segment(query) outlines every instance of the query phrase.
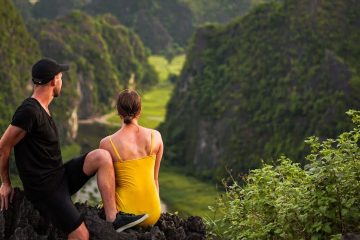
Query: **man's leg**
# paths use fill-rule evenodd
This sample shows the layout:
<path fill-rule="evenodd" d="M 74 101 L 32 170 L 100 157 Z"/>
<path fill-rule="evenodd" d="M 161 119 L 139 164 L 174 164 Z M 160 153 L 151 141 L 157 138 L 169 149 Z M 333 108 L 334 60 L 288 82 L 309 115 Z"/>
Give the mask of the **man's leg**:
<path fill-rule="evenodd" d="M 89 233 L 83 221 L 82 224 L 75 230 L 68 235 L 68 240 L 88 240 L 89 238 Z"/>
<path fill-rule="evenodd" d="M 69 239 L 78 239 L 85 240 L 89 239 L 89 234 L 84 223 L 83 217 L 82 217 L 77 209 L 74 205 L 71 199 L 69 192 L 68 184 L 66 178 L 64 178 L 58 187 L 54 192 L 47 196 L 43 198 L 32 202 L 36 209 L 38 209 L 42 216 L 46 218 L 46 220 L 51 220 L 56 227 L 60 229 L 67 234 Z"/>
<path fill-rule="evenodd" d="M 104 207 L 106 218 L 107 221 L 112 222 L 115 220 L 117 211 L 116 207 L 115 194 L 115 177 L 113 164 L 112 159 L 110 153 L 105 150 L 97 149 L 87 154 L 84 162 L 83 169 L 84 173 L 89 176 L 93 175 L 95 172 L 97 175 L 97 182 L 98 186 L 102 199 Z"/>

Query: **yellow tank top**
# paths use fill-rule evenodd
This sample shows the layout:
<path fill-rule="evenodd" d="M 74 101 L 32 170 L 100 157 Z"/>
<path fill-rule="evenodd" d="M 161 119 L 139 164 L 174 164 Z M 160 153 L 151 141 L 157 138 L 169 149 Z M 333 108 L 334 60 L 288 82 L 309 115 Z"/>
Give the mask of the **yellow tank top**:
<path fill-rule="evenodd" d="M 139 225 L 144 227 L 154 225 L 160 217 L 161 209 L 159 195 L 157 191 L 154 179 L 154 168 L 156 159 L 156 155 L 153 152 L 153 132 L 151 132 L 151 142 L 150 155 L 140 158 L 125 160 L 122 159 L 111 138 L 110 137 L 110 142 L 117 157 L 119 160 L 114 162 L 116 186 L 116 203 L 118 211 L 135 214 L 141 214 L 146 213 L 150 216 L 146 220 Z"/>

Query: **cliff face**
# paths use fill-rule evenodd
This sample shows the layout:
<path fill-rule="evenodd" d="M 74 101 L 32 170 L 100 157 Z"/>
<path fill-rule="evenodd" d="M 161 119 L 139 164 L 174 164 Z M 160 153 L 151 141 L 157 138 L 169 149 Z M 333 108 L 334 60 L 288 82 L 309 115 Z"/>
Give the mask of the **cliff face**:
<path fill-rule="evenodd" d="M 190 217 L 186 219 L 182 219 L 177 216 L 166 213 L 161 215 L 161 217 L 154 227 L 148 229 L 134 228 L 128 229 L 123 232 L 118 233 L 113 229 L 112 225 L 99 217 L 99 210 L 77 202 L 76 206 L 85 219 L 85 223 L 90 233 L 90 239 L 95 240 L 150 240 L 154 239 L 165 240 L 167 239 L 172 240 L 205 240 L 205 225 L 200 217 Z M 0 239 L 8 240 L 23 239 L 67 239 L 67 236 L 61 231 L 57 229 L 49 222 L 42 218 L 32 205 L 24 196 L 23 192 L 16 189 L 13 202 L 8 210 L 0 213 Z"/>
<path fill-rule="evenodd" d="M 216 172 L 223 176 L 225 168 L 232 169 L 234 174 L 259 166 L 261 158 L 268 160 L 284 154 L 300 161 L 305 152 L 303 141 L 307 136 L 316 135 L 322 138 L 334 137 L 341 131 L 348 128 L 345 112 L 348 108 L 360 108 L 360 80 L 359 76 L 360 66 L 357 60 L 360 55 L 360 28 L 359 15 L 360 5 L 358 1 L 304 1 L 286 0 L 262 5 L 254 9 L 247 15 L 225 26 L 208 26 L 198 30 L 192 42 L 184 68 L 176 84 L 175 90 L 169 105 L 165 124 L 161 126 L 166 147 L 165 158 L 171 162 L 188 166 L 207 176 L 213 176 Z"/>

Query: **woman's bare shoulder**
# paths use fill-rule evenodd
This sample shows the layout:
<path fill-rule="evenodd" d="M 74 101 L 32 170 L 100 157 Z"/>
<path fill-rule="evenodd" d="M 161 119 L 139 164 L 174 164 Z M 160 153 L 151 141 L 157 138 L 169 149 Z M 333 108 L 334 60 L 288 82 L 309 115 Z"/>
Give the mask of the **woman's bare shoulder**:
<path fill-rule="evenodd" d="M 162 143 L 162 138 L 161 134 L 158 130 L 154 129 L 152 129 L 154 136 L 154 138 L 155 142 Z"/>
<path fill-rule="evenodd" d="M 144 130 L 150 133 L 151 132 L 153 132 L 155 138 L 156 137 L 160 137 L 161 139 L 161 134 L 158 130 L 149 128 L 142 127 Z"/>
<path fill-rule="evenodd" d="M 159 131 L 155 129 L 153 131 L 155 136 L 161 139 L 161 135 L 160 131 Z"/>
<path fill-rule="evenodd" d="M 99 144 L 99 148 L 105 148 L 105 149 L 110 147 L 110 138 L 113 138 L 114 136 L 114 134 L 110 135 L 109 135 L 101 139 Z"/>

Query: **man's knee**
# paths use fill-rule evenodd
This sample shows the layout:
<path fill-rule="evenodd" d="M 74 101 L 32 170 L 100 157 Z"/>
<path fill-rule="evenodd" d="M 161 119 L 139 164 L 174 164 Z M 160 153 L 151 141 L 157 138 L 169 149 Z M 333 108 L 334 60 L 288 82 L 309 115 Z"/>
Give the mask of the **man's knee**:
<path fill-rule="evenodd" d="M 108 151 L 101 149 L 96 149 L 87 154 L 84 165 L 83 169 L 86 174 L 89 175 L 93 174 L 95 172 L 101 167 L 105 165 L 110 166 L 108 167 L 112 166 L 112 159 L 110 154 Z"/>
<path fill-rule="evenodd" d="M 88 157 L 93 159 L 97 162 L 106 163 L 112 163 L 112 159 L 111 156 L 109 152 L 103 149 L 96 149 L 92 151 L 88 154 Z"/>
<path fill-rule="evenodd" d="M 89 238 L 89 233 L 84 223 L 83 222 L 80 226 L 68 235 L 68 240 L 88 240 Z"/>

